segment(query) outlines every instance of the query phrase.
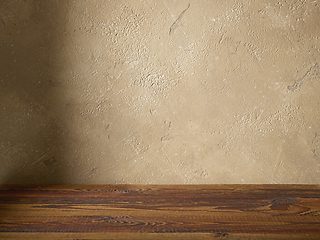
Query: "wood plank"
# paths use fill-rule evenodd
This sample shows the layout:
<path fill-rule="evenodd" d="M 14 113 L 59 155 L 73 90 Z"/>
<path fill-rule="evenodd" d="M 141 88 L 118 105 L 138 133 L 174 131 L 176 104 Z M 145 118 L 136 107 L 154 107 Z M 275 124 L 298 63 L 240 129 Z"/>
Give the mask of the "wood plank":
<path fill-rule="evenodd" d="M 301 238 L 320 239 L 320 185 L 163 185 L 65 185 L 43 186 L 3 185 L 0 189 L 0 237 L 33 239 L 42 237 L 49 233 L 57 238 L 69 238 L 102 239 L 142 239 L 161 239 L 166 238 L 179 239 L 194 238 L 209 239 L 213 237 L 223 237 L 227 239 L 237 239 L 241 238 L 266 239 L 268 235 L 275 239 Z"/>
<path fill-rule="evenodd" d="M 285 240 L 299 240 L 303 239 L 312 240 L 319 240 L 319 235 L 303 234 L 245 234 L 241 233 L 235 234 L 229 234 L 222 237 L 213 233 L 23 233 L 12 233 L 14 232 L 6 233 L 0 233 L 0 239 L 17 239 L 30 240 L 39 239 L 43 240 L 64 239 L 82 239 L 107 240 L 111 239 L 126 240 L 138 240 L 143 239 L 162 240 L 160 239 L 173 240 L 197 239 L 206 240 L 218 239 L 231 240 L 246 240 L 250 239 L 254 240 L 258 239 L 263 240 L 278 240 L 276 239 Z"/>

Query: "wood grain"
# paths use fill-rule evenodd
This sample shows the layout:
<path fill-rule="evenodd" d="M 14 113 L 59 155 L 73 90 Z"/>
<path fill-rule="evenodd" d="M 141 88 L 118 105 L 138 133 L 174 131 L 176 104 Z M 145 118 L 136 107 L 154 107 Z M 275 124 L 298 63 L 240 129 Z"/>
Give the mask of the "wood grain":
<path fill-rule="evenodd" d="M 42 186 L 5 185 L 0 187 L 0 238 L 10 238 L 39 239 L 43 238 L 78 239 L 171 239 L 210 239 L 216 237 L 221 237 L 227 239 L 271 239 L 299 239 L 303 238 L 314 239 L 320 239 L 320 185 L 164 185 L 66 185 Z"/>

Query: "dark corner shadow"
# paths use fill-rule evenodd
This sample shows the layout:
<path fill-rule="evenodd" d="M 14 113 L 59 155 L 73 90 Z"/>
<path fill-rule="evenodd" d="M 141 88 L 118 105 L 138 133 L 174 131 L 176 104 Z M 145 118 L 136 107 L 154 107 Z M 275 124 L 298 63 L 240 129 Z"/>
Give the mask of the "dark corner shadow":
<path fill-rule="evenodd" d="M 4 0 L 0 2 L 0 127 L 0 159 L 1 163 L 0 174 L 0 184 L 61 184 L 65 183 L 66 165 L 61 156 L 65 144 L 61 132 L 63 117 L 59 111 L 59 90 L 62 86 L 59 80 L 59 74 L 64 65 L 60 58 L 63 42 L 67 12 L 66 1 L 51 1 L 47 0 L 21 1 Z"/>

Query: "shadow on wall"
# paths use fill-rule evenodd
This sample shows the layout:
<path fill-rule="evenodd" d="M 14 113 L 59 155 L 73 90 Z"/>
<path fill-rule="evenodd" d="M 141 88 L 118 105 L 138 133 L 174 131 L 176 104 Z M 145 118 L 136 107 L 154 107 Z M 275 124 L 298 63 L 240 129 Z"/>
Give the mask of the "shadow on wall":
<path fill-rule="evenodd" d="M 30 1 L 6 0 L 0 2 L 0 93 L 0 156 L 1 162 L 0 183 L 29 184 L 40 184 L 65 183 L 65 163 L 60 162 L 62 149 L 64 145 L 61 129 L 63 125 L 63 118 L 57 109 L 60 108 L 54 105 L 59 102 L 57 91 L 59 84 L 59 73 L 63 66 L 63 61 L 59 61 L 63 36 L 63 27 L 66 21 L 67 11 L 64 1 Z"/>

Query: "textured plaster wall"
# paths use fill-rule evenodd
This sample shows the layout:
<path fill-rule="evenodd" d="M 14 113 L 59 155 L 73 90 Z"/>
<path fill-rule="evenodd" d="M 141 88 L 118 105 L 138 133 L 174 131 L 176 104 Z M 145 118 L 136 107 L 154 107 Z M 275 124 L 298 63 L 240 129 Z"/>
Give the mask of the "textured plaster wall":
<path fill-rule="evenodd" d="M 120 0 L 104 1 L 73 0 L 67 1 L 41 0 L 2 0 L 0 7 L 0 183 L 132 183 L 155 184 L 246 183 L 320 183 L 320 77 L 319 73 L 320 47 L 320 2 L 312 0 L 275 1 L 271 0 L 252 1 L 172 0 Z"/>

